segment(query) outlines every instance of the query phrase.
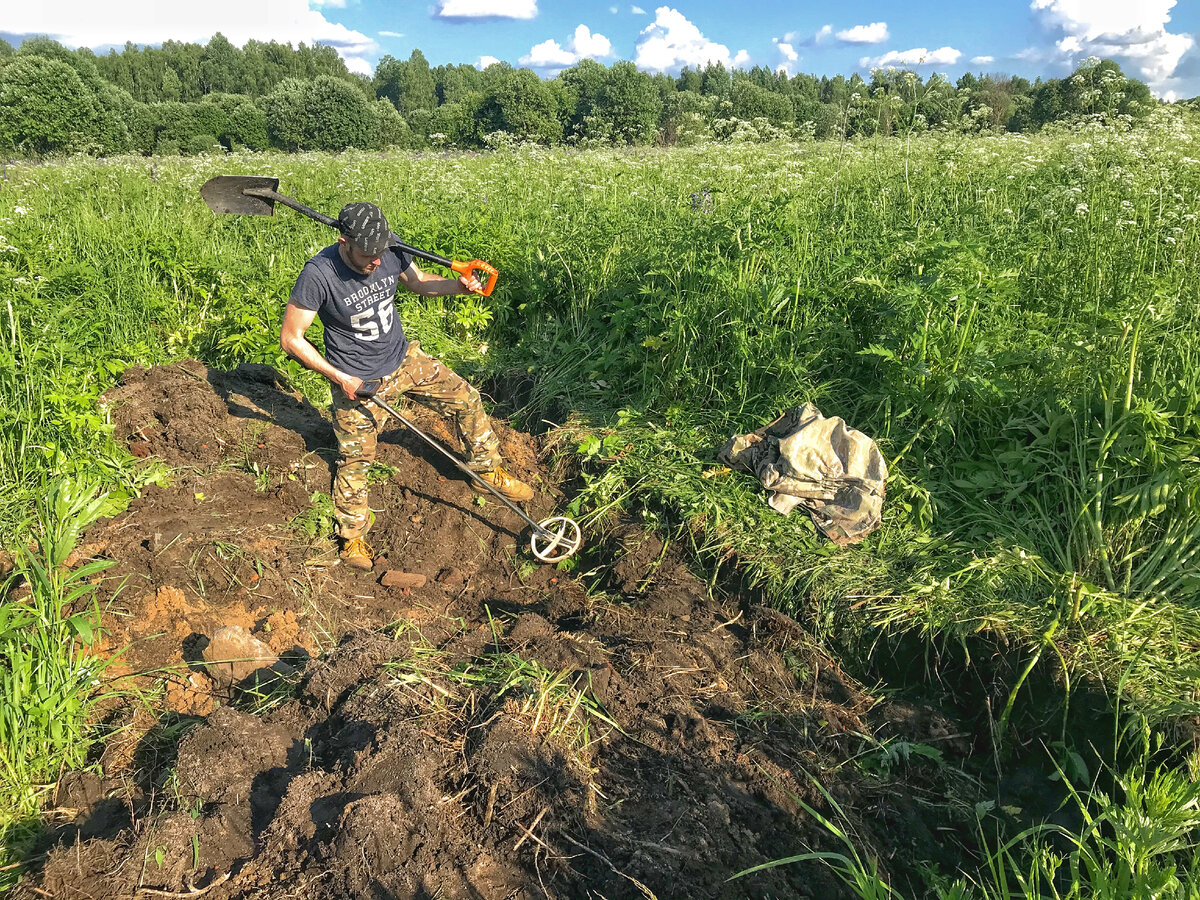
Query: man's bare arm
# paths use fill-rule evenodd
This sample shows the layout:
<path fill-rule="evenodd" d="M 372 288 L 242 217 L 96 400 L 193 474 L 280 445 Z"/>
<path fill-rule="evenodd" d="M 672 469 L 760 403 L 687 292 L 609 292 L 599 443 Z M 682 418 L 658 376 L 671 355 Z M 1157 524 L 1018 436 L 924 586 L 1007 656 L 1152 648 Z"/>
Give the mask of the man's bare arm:
<path fill-rule="evenodd" d="M 469 293 L 482 290 L 482 285 L 475 276 L 470 277 L 446 278 L 425 272 L 413 262 L 400 277 L 402 282 L 410 291 L 425 296 L 444 296 Z"/>
<path fill-rule="evenodd" d="M 283 350 L 307 368 L 323 375 L 340 387 L 350 399 L 355 399 L 357 390 L 363 384 L 362 379 L 342 372 L 328 362 L 306 338 L 305 333 L 316 317 L 316 312 L 304 309 L 289 303 L 286 308 L 280 336 L 280 343 Z"/>

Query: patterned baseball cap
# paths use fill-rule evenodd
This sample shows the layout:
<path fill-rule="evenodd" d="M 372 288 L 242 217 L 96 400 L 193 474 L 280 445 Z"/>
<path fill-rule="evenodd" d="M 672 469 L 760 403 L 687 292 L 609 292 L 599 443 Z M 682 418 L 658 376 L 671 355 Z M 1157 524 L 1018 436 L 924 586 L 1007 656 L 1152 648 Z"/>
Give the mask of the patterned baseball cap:
<path fill-rule="evenodd" d="M 378 256 L 392 244 L 392 234 L 383 212 L 374 204 L 367 202 L 354 202 L 343 207 L 339 215 L 339 227 L 354 248 L 367 255 Z"/>

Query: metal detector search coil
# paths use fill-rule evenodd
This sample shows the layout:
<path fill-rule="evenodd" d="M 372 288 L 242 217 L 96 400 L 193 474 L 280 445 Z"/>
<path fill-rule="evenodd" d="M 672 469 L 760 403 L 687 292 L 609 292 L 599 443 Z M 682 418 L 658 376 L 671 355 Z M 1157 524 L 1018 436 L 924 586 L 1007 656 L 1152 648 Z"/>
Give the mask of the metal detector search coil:
<path fill-rule="evenodd" d="M 544 520 L 536 525 L 530 539 L 530 549 L 534 556 L 545 563 L 556 563 L 573 555 L 582 544 L 582 537 L 579 525 L 569 517 L 555 516 Z"/>

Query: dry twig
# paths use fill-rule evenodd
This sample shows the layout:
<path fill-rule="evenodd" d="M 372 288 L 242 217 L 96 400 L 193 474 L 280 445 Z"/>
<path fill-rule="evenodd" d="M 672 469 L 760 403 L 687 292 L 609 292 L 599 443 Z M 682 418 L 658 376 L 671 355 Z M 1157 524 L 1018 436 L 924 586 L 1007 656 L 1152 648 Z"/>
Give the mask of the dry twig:
<path fill-rule="evenodd" d="M 188 890 L 179 892 L 143 887 L 137 889 L 135 896 L 145 895 L 157 897 L 176 898 L 188 898 L 201 896 L 229 879 L 232 873 L 228 872 L 216 878 L 208 885 L 203 888 L 196 888 L 194 884 L 194 873 L 189 874 L 186 880 Z"/>
<path fill-rule="evenodd" d="M 551 849 L 543 841 L 533 834 L 534 830 L 551 807 L 545 806 L 537 815 L 529 827 L 527 828 L 519 826 L 524 833 L 514 847 L 514 853 L 520 848 L 527 838 L 531 839 L 549 851 Z"/>

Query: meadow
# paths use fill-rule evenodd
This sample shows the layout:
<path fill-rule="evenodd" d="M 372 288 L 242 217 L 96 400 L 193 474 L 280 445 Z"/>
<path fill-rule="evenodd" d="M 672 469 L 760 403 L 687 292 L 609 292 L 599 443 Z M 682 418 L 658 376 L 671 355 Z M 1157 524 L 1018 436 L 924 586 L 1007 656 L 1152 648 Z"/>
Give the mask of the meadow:
<path fill-rule="evenodd" d="M 317 402 L 329 388 L 282 356 L 276 340 L 286 296 L 304 260 L 332 240 L 323 226 L 281 209 L 273 218 L 213 216 L 197 189 L 214 174 L 277 175 L 283 191 L 326 213 L 353 199 L 377 201 L 406 241 L 448 256 L 490 260 L 502 274 L 492 297 L 406 302 L 406 330 L 503 400 L 516 425 L 540 432 L 551 422 L 580 467 L 581 490 L 571 509 L 597 527 L 616 506 L 689 543 L 713 580 L 736 577 L 793 616 L 858 672 L 974 710 L 990 728 L 995 768 L 1040 753 L 1109 825 L 1146 796 L 1168 797 L 1170 836 L 1145 837 L 1128 868 L 1144 881 L 1114 882 L 1109 897 L 1159 878 L 1158 896 L 1183 896 L 1200 805 L 1186 765 L 1200 704 L 1200 430 L 1200 122 L 1161 112 L 1134 131 L 1089 124 L 1028 135 L 917 134 L 895 139 L 582 151 L 528 147 L 485 153 L 240 154 L 192 159 L 117 158 L 6 166 L 0 196 L 0 540 L 35 587 L 30 601 L 0 605 L 0 766 L 9 826 L 31 820 L 60 770 L 86 761 L 88 703 L 103 689 L 103 668 L 86 654 L 97 616 L 79 612 L 88 576 L 60 569 L 76 530 L 170 473 L 136 460 L 116 441 L 97 399 L 127 367 L 195 357 L 216 368 L 248 361 L 274 364 Z M 808 521 L 768 510 L 757 482 L 721 469 L 714 452 L 729 435 L 750 431 L 806 400 L 877 439 L 891 470 L 883 528 L 859 547 L 842 551 L 817 536 Z M 1072 884 L 1096 886 L 1105 868 L 1080 850 Z M 1033 874 L 1011 896 L 1054 896 Z M 1130 759 L 1140 759 L 1144 778 L 1131 789 Z M 1111 840 L 1099 824 L 1077 840 Z M 847 872 L 869 871 L 849 850 Z"/>

